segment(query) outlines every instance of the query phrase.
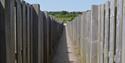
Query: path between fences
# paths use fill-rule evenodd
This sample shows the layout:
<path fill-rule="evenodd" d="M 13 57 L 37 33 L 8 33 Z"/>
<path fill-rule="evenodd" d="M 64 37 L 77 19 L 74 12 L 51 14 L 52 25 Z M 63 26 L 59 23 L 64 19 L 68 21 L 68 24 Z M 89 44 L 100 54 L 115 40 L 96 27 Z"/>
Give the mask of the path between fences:
<path fill-rule="evenodd" d="M 52 63 L 80 63 L 79 56 L 77 53 L 74 52 L 77 50 L 74 50 L 78 48 L 74 45 L 76 44 L 73 44 L 73 43 L 70 39 L 67 32 L 67 28 L 65 26 L 65 30 L 63 32 L 62 36 L 60 40 L 56 51 L 54 57 L 52 61 Z"/>

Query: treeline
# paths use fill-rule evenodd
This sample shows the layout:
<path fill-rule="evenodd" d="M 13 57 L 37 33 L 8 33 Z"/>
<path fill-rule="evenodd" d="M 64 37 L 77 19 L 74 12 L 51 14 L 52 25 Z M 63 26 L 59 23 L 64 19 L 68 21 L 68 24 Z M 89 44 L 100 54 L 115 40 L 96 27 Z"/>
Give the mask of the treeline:
<path fill-rule="evenodd" d="M 82 13 L 83 12 L 74 12 L 62 11 L 51 11 L 47 13 L 50 14 L 48 15 L 55 17 L 56 20 L 62 22 L 66 23 L 73 20 L 75 17 Z"/>

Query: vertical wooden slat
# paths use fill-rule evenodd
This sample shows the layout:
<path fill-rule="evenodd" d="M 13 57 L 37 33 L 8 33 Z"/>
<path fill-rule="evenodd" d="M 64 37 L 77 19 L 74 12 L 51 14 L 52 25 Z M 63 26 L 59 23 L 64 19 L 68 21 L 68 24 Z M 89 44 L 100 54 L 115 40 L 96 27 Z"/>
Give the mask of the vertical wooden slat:
<path fill-rule="evenodd" d="M 80 38 L 81 36 L 80 41 L 80 46 L 81 50 L 80 48 L 81 53 L 80 51 L 81 55 L 81 63 L 85 63 L 86 61 L 85 54 L 86 56 L 85 52 L 85 48 L 84 43 L 85 45 L 84 38 L 84 26 L 86 23 L 85 24 L 86 18 L 86 12 L 83 12 L 81 16 L 81 31 L 80 34 L 81 34 Z"/>
<path fill-rule="evenodd" d="M 91 22 L 91 13 L 92 13 L 89 9 L 87 12 L 86 18 L 87 16 L 88 26 L 88 39 L 87 37 L 88 43 L 88 48 L 85 48 L 89 51 L 87 51 L 88 55 L 88 59 L 86 59 L 86 62 L 90 63 L 90 53 L 91 55 L 90 50 L 91 40 L 90 42 L 91 38 L 91 33 L 90 35 L 91 31 L 91 24 L 90 26 Z"/>
<path fill-rule="evenodd" d="M 104 47 L 104 63 L 108 63 L 109 59 L 108 58 L 109 44 L 109 36 L 110 36 L 109 32 L 110 28 L 110 24 L 108 23 L 110 23 L 109 18 L 110 17 L 109 14 L 109 2 L 106 2 L 105 7 L 105 20 L 104 18 L 105 22 L 105 36 L 104 40 L 105 38 Z"/>
<path fill-rule="evenodd" d="M 123 23 L 122 30 L 123 28 L 122 33 L 122 62 L 120 63 L 125 63 L 125 0 L 122 0 L 123 4 L 123 19 L 122 17 L 123 21 Z"/>
<path fill-rule="evenodd" d="M 118 0 L 117 3 L 117 19 L 116 24 L 117 22 L 116 27 L 117 25 L 116 30 L 116 49 L 115 54 L 116 52 L 115 58 L 115 62 L 117 63 L 121 63 L 122 57 L 121 58 L 122 54 L 121 56 L 122 52 L 122 33 L 123 19 L 123 0 Z"/>
<path fill-rule="evenodd" d="M 51 62 L 50 61 L 50 56 L 49 51 L 50 53 L 49 48 L 49 44 L 50 46 L 49 39 L 49 30 L 50 32 L 49 27 L 49 15 L 48 17 L 47 13 L 45 13 L 47 24 L 46 23 L 47 27 L 47 63 Z"/>
<path fill-rule="evenodd" d="M 16 34 L 17 40 L 16 39 L 17 43 L 17 45 L 16 43 L 17 49 L 17 56 L 18 54 L 17 61 L 18 63 L 22 63 L 22 15 L 21 8 L 22 10 L 21 6 L 21 2 L 20 1 L 16 1 L 16 9 L 17 13 L 16 11 L 17 21 L 17 26 L 16 24 L 17 30 L 17 36 Z"/>
<path fill-rule="evenodd" d="M 27 41 L 27 46 L 26 44 L 27 48 L 26 46 L 27 53 L 26 51 L 27 55 L 27 63 L 30 63 L 31 61 L 30 56 L 31 58 L 30 54 L 31 56 L 31 50 L 30 52 L 31 48 L 30 50 L 31 44 L 31 42 L 30 35 L 31 37 L 30 33 L 31 29 L 30 31 L 30 21 L 31 23 L 30 18 L 30 14 L 31 16 L 30 12 L 31 14 L 30 9 L 30 5 L 28 4 L 26 4 L 26 21 L 27 19 L 26 23 L 27 25 L 26 26 L 27 30 L 26 28 L 27 32 L 26 30 L 27 37 L 26 41 L 27 39 L 26 43 Z"/>
<path fill-rule="evenodd" d="M 47 55 L 46 57 L 47 53 L 47 28 L 46 30 L 47 25 L 45 13 L 44 12 L 43 19 L 43 24 L 44 22 L 43 27 L 43 32 L 44 38 L 43 36 L 44 44 L 44 54 L 43 52 L 44 56 L 44 61 L 43 59 L 44 63 L 47 63 Z"/>
<path fill-rule="evenodd" d="M 30 43 L 31 41 L 30 46 L 30 52 L 31 52 L 30 54 L 31 58 L 30 56 L 31 61 L 29 62 L 33 63 L 33 8 L 31 4 L 30 6 Z"/>
<path fill-rule="evenodd" d="M 104 5 L 101 5 L 101 34 L 100 41 L 101 39 L 100 43 L 100 47 L 101 45 L 100 50 L 100 59 L 101 63 L 104 63 L 104 39 L 105 35 L 104 30 L 105 32 L 105 27 L 104 14 Z"/>
<path fill-rule="evenodd" d="M 97 46 L 98 50 L 97 53 L 98 59 L 97 60 L 98 62 L 96 63 L 101 63 L 101 49 L 100 51 L 101 47 L 101 43 L 100 45 L 101 39 L 101 5 L 99 5 L 98 8 L 98 41 Z"/>
<path fill-rule="evenodd" d="M 34 4 L 32 5 L 33 7 L 33 41 L 32 46 L 33 44 L 33 63 L 38 63 L 38 37 L 39 39 L 38 34 L 38 26 L 39 20 L 40 6 L 38 4 Z"/>
<path fill-rule="evenodd" d="M 16 31 L 15 33 L 16 28 L 15 30 L 16 25 L 15 27 L 16 20 L 15 22 L 14 17 L 14 8 L 15 4 L 14 0 L 9 1 L 11 0 L 6 0 L 5 3 L 5 8 L 6 6 L 5 11 L 5 32 L 6 36 L 5 34 L 6 38 L 6 62 L 9 63 L 15 63 L 15 41 L 16 43 L 15 39 L 16 37 L 15 35 Z"/>
<path fill-rule="evenodd" d="M 26 17 L 26 13 L 27 15 L 26 10 L 26 4 L 23 0 L 22 5 L 22 17 L 23 15 L 22 20 L 22 30 L 23 28 L 22 33 L 23 33 L 22 36 L 23 34 L 22 38 L 23 36 L 22 41 L 23 41 L 22 44 L 23 52 L 22 50 L 23 57 L 22 61 L 23 59 L 23 63 L 27 63 L 27 57 L 26 53 L 27 49 L 26 51 L 27 39 L 27 37 L 26 28 L 27 30 L 26 25 L 27 27 L 26 20 L 27 22 Z"/>
<path fill-rule="evenodd" d="M 90 53 L 90 58 L 91 56 L 90 60 L 90 63 L 97 63 L 97 44 L 98 32 L 97 34 L 98 30 L 98 6 L 97 5 L 93 5 L 92 8 L 91 21 L 91 44 L 90 48 L 91 46 L 90 50 L 91 48 Z"/>
<path fill-rule="evenodd" d="M 6 63 L 6 45 L 5 38 L 6 40 L 5 33 L 5 0 L 0 0 L 0 63 Z"/>
<path fill-rule="evenodd" d="M 43 63 L 43 12 L 41 10 L 40 15 L 40 20 L 38 24 L 39 30 L 39 37 L 38 41 L 40 42 L 38 42 L 39 48 L 38 57 L 39 55 L 38 59 L 38 63 Z"/>
<path fill-rule="evenodd" d="M 116 29 L 116 0 L 110 0 L 110 39 L 109 43 L 110 41 L 109 45 L 110 43 L 109 48 L 109 63 L 114 63 L 114 57 L 115 51 L 114 53 L 115 49 L 115 46 L 113 46 L 117 43 L 115 42 L 116 36 L 116 31 L 115 33 Z"/>

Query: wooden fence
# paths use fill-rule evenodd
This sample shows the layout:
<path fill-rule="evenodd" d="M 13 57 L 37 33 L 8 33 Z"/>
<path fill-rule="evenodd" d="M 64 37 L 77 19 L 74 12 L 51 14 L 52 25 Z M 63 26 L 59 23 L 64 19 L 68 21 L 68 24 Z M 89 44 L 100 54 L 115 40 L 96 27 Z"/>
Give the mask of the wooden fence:
<path fill-rule="evenodd" d="M 73 42 L 77 44 L 79 47 L 80 51 L 79 51 L 81 55 L 81 63 L 125 63 L 125 0 L 110 0 L 106 2 L 104 3 L 106 4 L 94 5 L 92 6 L 91 10 L 85 11 L 79 16 L 71 22 L 70 21 L 67 25 L 69 35 Z"/>
<path fill-rule="evenodd" d="M 40 6 L 37 4 L 32 4 L 32 5 L 21 0 L 0 0 L 0 63 L 51 63 L 51 59 L 53 56 L 55 49 L 56 51 L 56 46 L 61 35 L 64 27 L 62 23 L 60 23 L 56 22 L 53 18 L 47 15 L 47 13 L 40 10 Z"/>

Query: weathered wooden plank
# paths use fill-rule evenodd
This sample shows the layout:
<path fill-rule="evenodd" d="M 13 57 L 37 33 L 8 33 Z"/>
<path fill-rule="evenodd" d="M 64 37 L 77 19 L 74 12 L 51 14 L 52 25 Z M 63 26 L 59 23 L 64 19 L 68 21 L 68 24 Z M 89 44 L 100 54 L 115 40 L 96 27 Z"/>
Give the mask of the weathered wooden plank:
<path fill-rule="evenodd" d="M 38 63 L 43 63 L 43 47 L 44 43 L 43 42 L 43 15 L 44 15 L 42 11 L 41 10 L 40 14 L 39 18 L 40 16 L 40 20 L 38 24 L 39 29 L 38 34 L 39 34 L 38 37 L 39 35 L 38 42 Z"/>
<path fill-rule="evenodd" d="M 97 45 L 98 35 L 97 31 L 98 33 L 98 6 L 97 5 L 93 5 L 92 8 L 91 21 L 91 40 L 90 53 L 90 63 L 97 63 Z"/>
<path fill-rule="evenodd" d="M 100 50 L 100 59 L 101 63 L 104 63 L 104 39 L 105 35 L 104 30 L 105 32 L 105 27 L 104 14 L 104 5 L 101 5 L 101 33 L 100 31 L 101 34 L 100 41 L 101 39 L 100 43 L 100 47 L 101 45 Z"/>
<path fill-rule="evenodd" d="M 27 42 L 27 32 L 26 34 L 27 29 L 26 26 L 27 26 L 26 22 L 27 24 L 26 16 L 27 12 L 26 14 L 26 2 L 23 1 L 22 4 L 22 38 L 23 36 L 22 41 L 23 41 L 22 44 L 23 52 L 22 50 L 23 57 L 22 61 L 23 59 L 23 63 L 27 63 L 27 54 L 26 56 L 27 52 L 26 54 L 27 50 L 26 48 Z"/>
<path fill-rule="evenodd" d="M 27 53 L 26 51 L 27 58 L 26 56 L 27 62 L 27 63 L 31 63 L 31 57 L 30 59 L 31 55 L 30 57 L 31 53 L 31 47 L 30 49 L 31 45 L 31 42 L 30 35 L 31 37 L 30 33 L 31 29 L 30 31 L 30 19 L 31 21 L 30 14 L 31 16 L 30 12 L 31 14 L 30 10 L 30 6 L 31 8 L 30 4 L 27 3 L 26 6 L 26 36 L 27 34 L 26 39 L 27 37 L 26 41 L 27 43 L 26 42 L 26 47 Z"/>
<path fill-rule="evenodd" d="M 77 33 L 76 38 L 77 41 L 76 42 L 78 46 L 79 49 L 79 47 L 80 43 L 79 45 L 80 39 L 80 16 L 78 16 L 77 18 L 76 25 L 77 23 L 76 35 Z"/>
<path fill-rule="evenodd" d="M 1 9 L 4 8 L 5 8 L 5 0 L 0 0 Z"/>
<path fill-rule="evenodd" d="M 110 18 L 109 13 L 109 2 L 106 2 L 105 7 L 105 20 L 104 18 L 105 22 L 105 25 L 104 23 L 105 27 L 105 32 L 104 45 L 104 63 L 108 63 L 109 58 L 108 60 L 108 55 L 109 51 L 108 53 L 109 49 L 109 37 L 110 35 L 109 34 L 110 30 L 109 32 L 110 28 L 110 21 L 109 16 Z"/>
<path fill-rule="evenodd" d="M 122 59 L 121 63 L 125 63 L 125 3 L 124 5 L 125 1 L 125 0 L 122 0 L 123 4 L 123 10 L 122 8 L 123 12 L 123 19 L 122 17 L 123 21 L 122 32 Z"/>
<path fill-rule="evenodd" d="M 88 63 L 89 63 L 90 57 L 89 59 L 90 55 L 90 35 L 89 37 L 90 33 L 90 29 L 91 25 L 90 27 L 91 19 L 91 11 L 89 10 L 85 12 L 87 13 L 86 14 L 84 18 L 85 18 L 84 25 L 84 42 L 83 40 L 84 44 L 85 45 L 83 45 L 85 49 L 85 62 Z"/>
<path fill-rule="evenodd" d="M 17 32 L 17 26 L 16 28 L 17 24 L 16 25 L 17 21 L 17 14 L 16 5 L 14 8 L 14 26 L 13 24 L 14 28 L 14 34 L 16 38 L 14 38 L 15 42 L 14 43 L 15 48 L 14 46 L 15 50 L 15 63 L 17 63 L 17 56 L 18 58 L 17 51 L 17 41 L 16 43 L 17 39 L 16 35 L 17 36 L 16 30 Z"/>
<path fill-rule="evenodd" d="M 77 17 L 74 22 L 74 41 L 76 45 L 77 42 Z"/>
<path fill-rule="evenodd" d="M 98 51 L 97 52 L 98 56 L 97 54 L 98 58 L 98 60 L 97 58 L 98 63 L 101 63 L 101 49 L 100 51 L 101 47 L 100 49 L 101 45 L 100 42 L 101 44 L 101 5 L 99 5 L 98 8 L 98 41 L 97 45 Z"/>
<path fill-rule="evenodd" d="M 33 63 L 33 59 L 32 61 L 33 57 L 33 51 L 32 53 L 33 49 L 33 8 L 31 4 L 30 6 L 30 43 L 31 41 L 30 46 L 30 50 L 31 54 L 30 52 L 31 56 L 30 57 L 31 61 L 29 62 Z"/>
<path fill-rule="evenodd" d="M 73 25 L 72 27 L 73 23 L 73 22 L 70 23 L 71 31 L 71 40 L 73 40 Z M 70 33 L 70 32 L 69 31 L 69 33 Z"/>
<path fill-rule="evenodd" d="M 115 63 L 121 63 L 122 61 L 122 56 L 121 58 L 122 54 L 122 33 L 123 19 L 123 0 L 118 0 L 117 3 L 117 16 L 116 27 L 117 25 L 116 30 L 116 49 L 115 54 L 116 52 L 115 59 Z"/>
<path fill-rule="evenodd" d="M 71 24 L 72 28 L 72 41 L 74 37 L 74 33 L 73 24 L 73 20 Z"/>
<path fill-rule="evenodd" d="M 76 28 L 77 30 L 76 18 L 73 22 L 73 27 L 74 25 L 73 29 L 74 33 L 73 42 L 76 43 Z"/>
<path fill-rule="evenodd" d="M 87 48 L 85 49 L 89 50 L 87 52 L 88 55 L 86 56 L 86 62 L 90 63 L 90 50 L 91 40 L 90 42 L 91 38 L 91 35 L 90 37 L 91 30 L 90 32 L 91 28 L 91 24 L 90 26 L 91 22 L 91 13 L 92 13 L 89 9 L 87 12 L 86 18 L 88 19 L 86 19 L 88 23 L 87 26 L 88 24 L 87 28 L 88 26 L 88 34 L 87 39 L 88 43 L 87 44 Z M 88 59 L 87 57 L 88 56 Z"/>
<path fill-rule="evenodd" d="M 43 27 L 44 33 L 43 31 L 44 37 L 44 63 L 48 62 L 47 61 L 47 55 L 46 57 L 47 53 L 47 28 L 46 30 L 47 24 L 45 14 L 44 12 L 43 19 L 43 24 L 44 22 Z"/>
<path fill-rule="evenodd" d="M 39 39 L 38 34 L 38 24 L 39 20 L 40 6 L 38 4 L 34 4 L 32 5 L 33 7 L 33 41 L 32 45 L 33 49 L 33 63 L 38 63 L 38 37 Z"/>
<path fill-rule="evenodd" d="M 84 38 L 84 27 L 85 29 L 84 25 L 87 23 L 85 23 L 86 19 L 86 12 L 83 12 L 81 16 L 81 26 L 80 39 L 80 46 L 81 50 L 80 48 L 81 58 L 81 63 L 85 63 L 86 61 L 86 56 L 85 58 L 86 54 L 85 48 L 84 43 L 85 45 Z"/>
<path fill-rule="evenodd" d="M 47 45 L 46 43 L 47 49 L 47 53 L 46 51 L 47 55 L 47 61 L 45 62 L 49 63 L 50 62 L 50 58 L 49 51 L 50 53 L 49 47 L 50 43 L 49 42 L 49 30 L 50 32 L 49 27 L 49 17 L 45 11 L 46 21 L 46 37 L 47 41 L 46 39 Z"/>
<path fill-rule="evenodd" d="M 115 51 L 115 47 L 116 41 L 115 43 L 116 35 L 116 0 L 110 0 L 110 41 L 109 45 L 110 43 L 109 47 L 110 45 L 109 52 L 109 63 L 114 63 L 114 57 Z"/>
<path fill-rule="evenodd" d="M 5 24 L 4 26 L 5 22 L 5 10 L 4 12 L 5 6 L 5 0 L 0 0 L 0 63 L 6 63 L 6 45 L 5 38 L 6 40 L 5 35 Z"/>
<path fill-rule="evenodd" d="M 14 8 L 15 4 L 14 0 L 9 1 L 11 0 L 6 0 L 5 3 L 5 8 L 6 6 L 5 11 L 5 29 L 6 43 L 6 63 L 15 63 L 15 45 L 16 39 L 15 41 L 16 37 L 16 28 L 15 24 L 16 26 L 16 21 L 14 19 Z"/>
<path fill-rule="evenodd" d="M 20 63 L 22 63 L 22 15 L 21 8 L 22 10 L 21 6 L 21 2 L 20 1 L 16 1 L 17 6 L 16 4 L 16 9 L 17 13 L 16 11 L 17 15 L 16 13 L 17 20 L 16 20 L 18 25 L 16 25 L 17 29 L 17 36 L 16 34 L 17 40 L 17 45 L 16 43 L 17 50 L 16 48 L 17 52 L 17 56 L 18 54 L 17 58 L 17 62 Z"/>

